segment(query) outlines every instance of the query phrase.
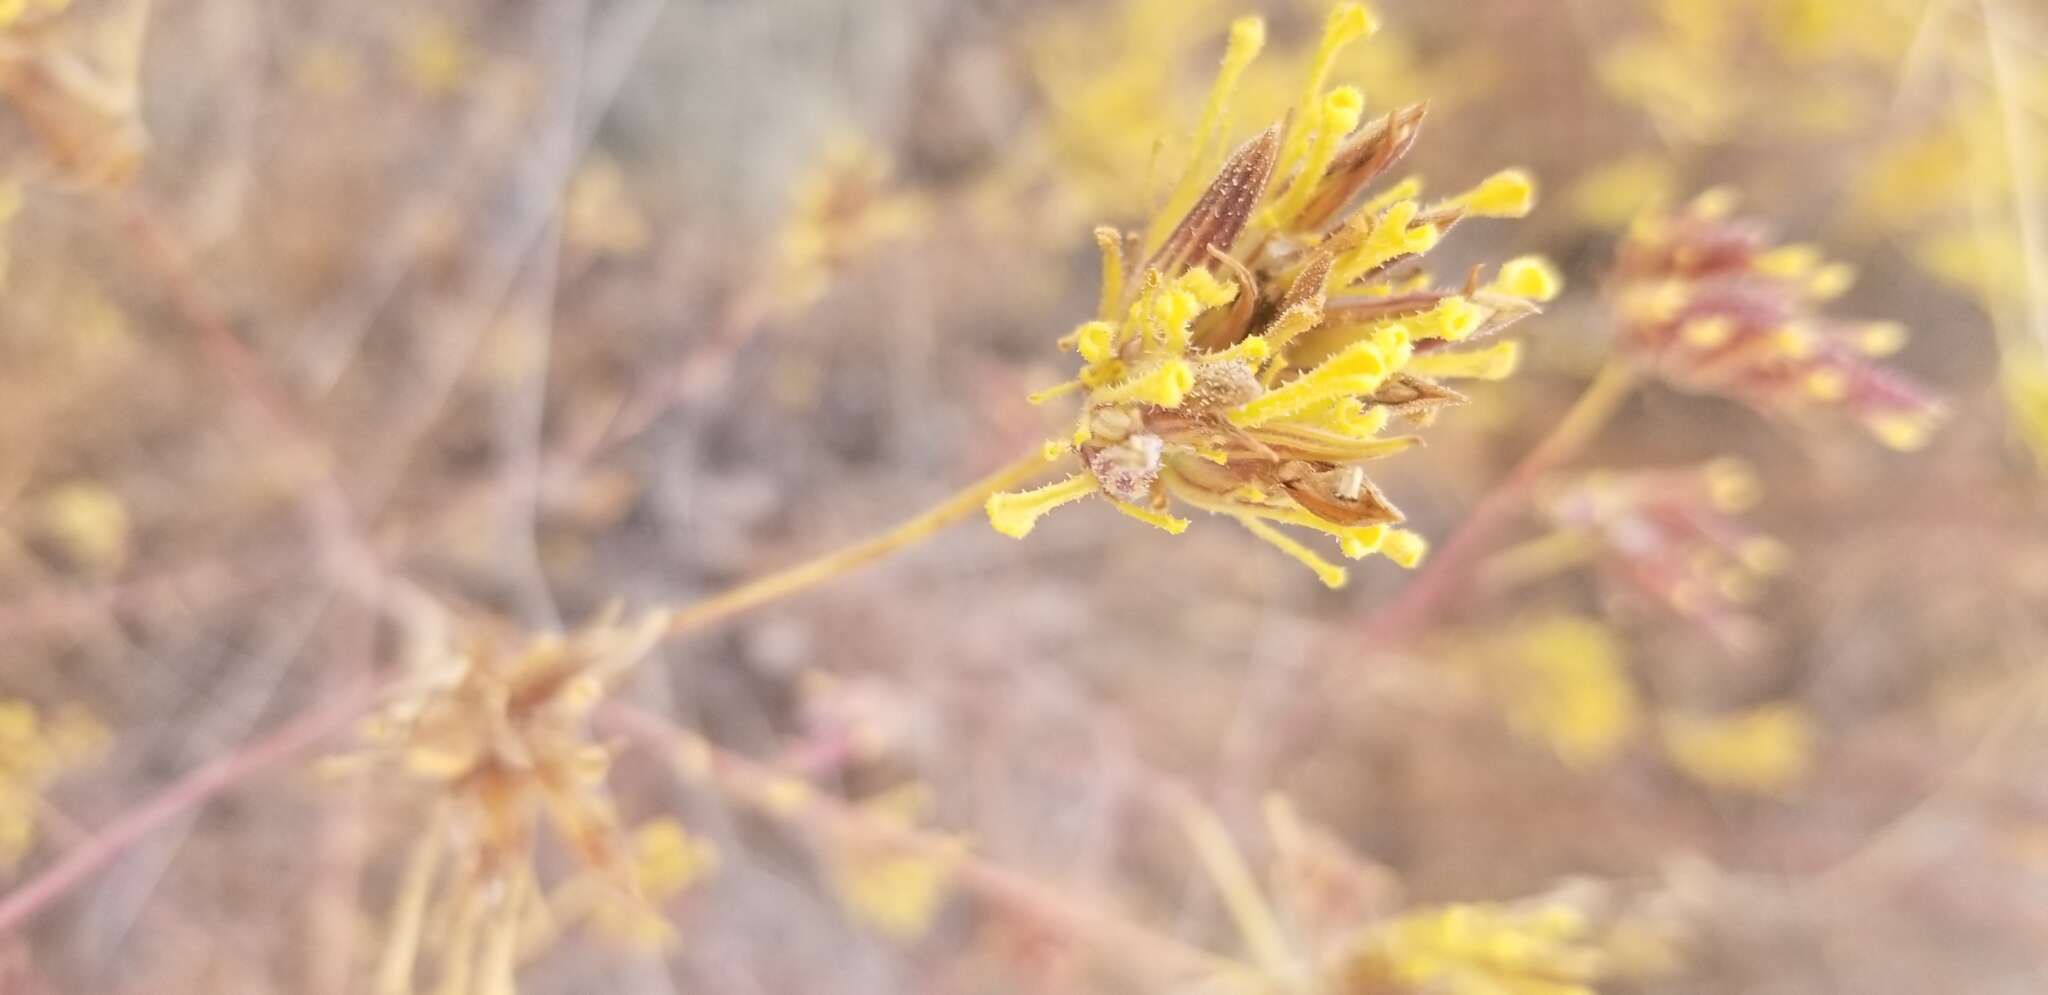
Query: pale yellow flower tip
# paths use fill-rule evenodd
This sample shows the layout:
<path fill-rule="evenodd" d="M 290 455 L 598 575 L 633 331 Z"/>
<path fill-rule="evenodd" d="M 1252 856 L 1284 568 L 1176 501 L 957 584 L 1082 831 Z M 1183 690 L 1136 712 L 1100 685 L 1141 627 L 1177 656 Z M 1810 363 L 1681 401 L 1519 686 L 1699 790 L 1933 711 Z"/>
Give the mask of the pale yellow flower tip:
<path fill-rule="evenodd" d="M 1757 574 L 1768 576 L 1783 572 L 1791 564 L 1792 552 L 1784 544 L 1772 538 L 1759 536 L 1743 541 L 1737 549 L 1737 555 L 1745 567 Z"/>
<path fill-rule="evenodd" d="M 1732 187 L 1714 187 L 1696 196 L 1689 209 L 1693 215 L 1704 220 L 1712 221 L 1725 219 L 1732 215 L 1740 203 L 1740 196 Z"/>
<path fill-rule="evenodd" d="M 1685 323 L 1680 330 L 1680 336 L 1687 345 L 1704 350 L 1715 349 L 1724 345 L 1732 339 L 1737 329 L 1733 320 L 1725 316 L 1697 318 Z"/>
<path fill-rule="evenodd" d="M 1461 197 L 1458 202 L 1468 216 L 1496 218 L 1519 218 L 1527 216 L 1533 208 L 1535 199 L 1535 182 L 1525 170 L 1509 169 L 1495 174 Z"/>
<path fill-rule="evenodd" d="M 992 527 L 1001 534 L 1021 539 L 1031 532 L 1038 519 L 1057 507 L 1086 497 L 1096 491 L 1096 481 L 1088 475 L 1074 475 L 1062 481 L 1031 490 L 1019 492 L 1003 492 L 991 495 L 985 503 L 985 510 Z"/>
<path fill-rule="evenodd" d="M 1922 411 L 1908 411 L 1871 416 L 1866 422 L 1869 429 L 1885 446 L 1903 452 L 1915 451 L 1924 447 L 1931 438 L 1939 420 L 1935 415 Z"/>
<path fill-rule="evenodd" d="M 1757 271 L 1766 275 L 1790 279 L 1806 276 L 1819 268 L 1823 261 L 1819 250 L 1812 245 L 1793 244 L 1783 246 L 1758 255 L 1753 264 Z"/>
<path fill-rule="evenodd" d="M 1358 560 L 1379 551 L 1390 529 L 1383 525 L 1357 527 L 1346 530 L 1339 538 L 1340 551 L 1347 559 Z"/>
<path fill-rule="evenodd" d="M 1859 329 L 1854 337 L 1854 344 L 1858 352 L 1868 357 L 1882 357 L 1891 355 L 1903 348 L 1908 336 L 1905 326 L 1895 322 L 1872 322 Z"/>
<path fill-rule="evenodd" d="M 1848 291 L 1854 284 L 1856 277 L 1855 268 L 1847 263 L 1834 263 L 1823 266 L 1812 274 L 1807 281 L 1807 291 L 1812 297 L 1822 300 L 1833 299 Z"/>
<path fill-rule="evenodd" d="M 679 893 L 714 871 L 718 862 L 717 848 L 709 841 L 692 835 L 672 818 L 658 818 L 642 825 L 633 832 L 633 846 L 639 883 L 652 897 L 665 898 Z"/>
<path fill-rule="evenodd" d="M 1420 535 L 1411 531 L 1395 529 L 1388 532 L 1381 545 L 1380 551 L 1399 566 L 1408 569 L 1413 569 L 1420 565 L 1428 550 L 1428 542 Z"/>
<path fill-rule="evenodd" d="M 1495 291 L 1511 296 L 1540 303 L 1554 300 L 1562 290 L 1562 277 L 1553 264 L 1543 257 L 1534 255 L 1515 258 L 1503 264 L 1494 285 Z"/>
<path fill-rule="evenodd" d="M 808 783 L 793 777 L 777 776 L 762 786 L 760 801 L 769 813 L 781 817 L 793 816 L 808 807 L 815 799 L 815 791 Z"/>
<path fill-rule="evenodd" d="M 1480 328 L 1488 316 L 1486 311 L 1465 297 L 1454 296 L 1445 298 L 1429 311 L 1407 319 L 1408 326 L 1393 326 L 1402 330 L 1402 336 L 1396 341 L 1402 345 L 1414 339 L 1427 339 L 1436 338 L 1451 341 L 1461 341 Z"/>
<path fill-rule="evenodd" d="M 1326 29 L 1326 36 L 1337 44 L 1343 44 L 1363 37 L 1377 30 L 1378 25 L 1370 10 L 1362 3 L 1344 3 L 1332 9 Z"/>
<path fill-rule="evenodd" d="M 1266 25 L 1262 17 L 1253 15 L 1236 18 L 1230 25 L 1226 61 L 1240 66 L 1250 62 L 1262 48 L 1266 40 Z"/>
<path fill-rule="evenodd" d="M 1727 513 L 1739 512 L 1754 507 L 1762 498 L 1762 488 L 1754 472 L 1744 461 L 1730 458 L 1712 460 L 1704 469 L 1709 499 L 1715 508 Z"/>

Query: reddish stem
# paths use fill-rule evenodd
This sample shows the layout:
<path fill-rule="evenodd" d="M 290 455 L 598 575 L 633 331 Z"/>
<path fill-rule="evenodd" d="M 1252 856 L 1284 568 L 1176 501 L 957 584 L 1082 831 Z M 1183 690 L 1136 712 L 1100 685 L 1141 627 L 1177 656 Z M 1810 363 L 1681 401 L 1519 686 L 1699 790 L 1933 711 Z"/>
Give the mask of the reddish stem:
<path fill-rule="evenodd" d="M 123 813 L 68 850 L 57 861 L 0 898 L 0 938 L 10 934 L 162 826 L 252 776 L 294 758 L 356 717 L 374 700 L 374 686 L 366 682 L 347 687 L 329 703 L 296 716 L 261 737 L 186 774 L 145 801 Z"/>
<path fill-rule="evenodd" d="M 1368 618 L 1363 628 L 1364 641 L 1373 648 L 1400 645 L 1428 621 L 1468 575 L 1472 564 L 1486 551 L 1499 531 L 1524 505 L 1534 484 L 1547 472 L 1576 455 L 1597 433 L 1631 391 L 1634 379 L 1622 366 L 1611 364 L 1597 375 L 1554 429 L 1525 456 L 1480 502 L 1405 588 Z"/>

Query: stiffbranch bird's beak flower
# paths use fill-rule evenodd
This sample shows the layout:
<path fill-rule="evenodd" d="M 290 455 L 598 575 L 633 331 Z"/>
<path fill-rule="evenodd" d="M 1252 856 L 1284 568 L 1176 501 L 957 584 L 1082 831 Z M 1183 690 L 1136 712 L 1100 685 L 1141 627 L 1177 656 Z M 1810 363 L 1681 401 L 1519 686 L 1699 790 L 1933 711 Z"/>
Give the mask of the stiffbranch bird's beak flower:
<path fill-rule="evenodd" d="M 1942 418 L 1942 406 L 1920 385 L 1870 361 L 1896 351 L 1905 341 L 1905 329 L 1892 323 L 1847 321 L 1819 314 L 1820 305 L 1847 290 L 1855 275 L 1847 265 L 1826 262 L 1815 248 L 1799 245 L 1775 246 L 1766 228 L 1755 221 L 1733 217 L 1734 199 L 1727 191 L 1710 191 L 1677 213 L 1643 215 L 1625 238 L 1616 265 L 1613 305 L 1622 345 L 1640 365 L 1681 389 L 1727 395 L 1769 415 L 1790 416 L 1830 413 L 1858 421 L 1888 446 L 1906 451 L 1923 445 Z"/>
<path fill-rule="evenodd" d="M 1470 347 L 1524 317 L 1558 292 L 1558 279 L 1547 263 L 1532 257 L 1510 261 L 1491 276 L 1476 268 L 1459 285 L 1438 285 L 1416 262 L 1463 219 L 1523 217 L 1533 204 L 1533 183 L 1522 171 L 1507 170 L 1456 196 L 1425 202 L 1414 178 L 1362 196 L 1414 143 L 1425 112 L 1418 104 L 1367 119 L 1358 89 L 1323 85 L 1337 52 L 1373 28 L 1365 9 L 1348 3 L 1333 10 L 1299 104 L 1287 118 L 1225 156 L 1227 109 L 1236 81 L 1263 45 L 1264 23 L 1253 17 L 1234 22 L 1221 70 L 1194 136 L 1194 156 L 1163 209 L 1142 234 L 1097 229 L 1104 281 L 1098 314 L 1059 342 L 1084 362 L 1076 379 L 1033 395 L 1034 402 L 1079 393 L 1085 405 L 1071 437 L 1047 445 L 1048 459 L 1076 458 L 1079 471 L 1045 488 L 992 496 L 986 508 L 996 530 L 1020 538 L 1054 507 L 1099 494 L 1124 514 L 1176 534 L 1188 527 L 1178 504 L 1228 516 L 1313 569 L 1329 587 L 1341 586 L 1346 572 L 1274 526 L 1296 526 L 1328 534 L 1350 559 L 1378 552 L 1410 567 L 1426 549 L 1421 537 L 1395 527 L 1404 517 L 1367 478 L 1362 464 L 1417 445 L 1416 437 L 1382 435 L 1394 416 L 1418 426 L 1465 398 L 1439 383 L 1445 378 L 1503 378 L 1517 363 L 1515 342 Z"/>
<path fill-rule="evenodd" d="M 1563 533 L 1589 543 L 1597 565 L 1608 578 L 1700 626 L 1733 647 L 1752 646 L 1761 635 L 1748 607 L 1760 597 L 1766 581 L 1786 568 L 1791 555 L 1784 545 L 1736 517 L 1756 503 L 1761 489 L 1753 472 L 1738 460 L 1720 459 L 1696 467 L 1592 473 L 1558 490 L 1544 502 L 1544 512 Z"/>
<path fill-rule="evenodd" d="M 533 921 L 564 913 L 541 879 L 539 843 L 547 826 L 586 871 L 575 878 L 573 906 L 605 923 L 647 922 L 662 882 L 695 875 L 710 860 L 706 853 L 671 851 L 666 872 L 652 859 L 675 846 L 652 846 L 648 861 L 634 859 L 604 783 L 613 750 L 592 737 L 587 717 L 603 696 L 652 646 L 664 630 L 661 615 L 630 622 L 609 614 L 574 634 L 540 638 L 511 653 L 481 638 L 402 686 L 366 727 L 367 748 L 329 761 L 334 773 L 366 768 L 422 787 L 431 816 L 416 842 L 398 889 L 376 990 L 381 995 L 409 995 L 422 949 L 432 955 L 443 991 L 509 992 L 525 931 Z"/>

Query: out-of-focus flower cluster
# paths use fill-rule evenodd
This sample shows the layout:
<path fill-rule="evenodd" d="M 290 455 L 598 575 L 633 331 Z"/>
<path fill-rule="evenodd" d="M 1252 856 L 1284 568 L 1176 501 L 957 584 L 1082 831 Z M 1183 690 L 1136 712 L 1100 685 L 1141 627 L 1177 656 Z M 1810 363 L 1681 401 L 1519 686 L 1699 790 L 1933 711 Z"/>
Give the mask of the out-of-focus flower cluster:
<path fill-rule="evenodd" d="M 1583 544 L 1599 569 L 1619 587 L 1661 605 L 1733 646 L 1754 645 L 1758 634 L 1746 608 L 1760 596 L 1762 582 L 1785 569 L 1790 555 L 1784 545 L 1733 516 L 1755 505 L 1761 488 L 1753 472 L 1739 461 L 1727 459 L 1687 468 L 1617 472 L 1595 471 L 1557 488 L 1543 503 L 1546 515 L 1568 544 Z"/>
<path fill-rule="evenodd" d="M 1642 107 L 1670 138 L 1713 144 L 1761 129 L 1776 134 L 1843 134 L 1868 123 L 1884 110 L 1884 87 L 1869 85 L 1889 73 L 1919 35 L 1918 3 L 1875 3 L 1858 0 L 1658 0 L 1601 12 L 1625 25 L 1619 39 L 1600 55 L 1598 66 L 1601 82 L 1617 97 Z"/>
<path fill-rule="evenodd" d="M 1717 791 L 1779 795 L 1800 783 L 1812 765 L 1817 736 L 1811 716 L 1795 701 L 1777 701 L 1719 712 L 1657 705 L 1654 695 L 1643 690 L 1623 634 L 1595 618 L 1550 612 L 1444 641 L 1441 652 L 1455 674 L 1474 688 L 1517 736 L 1543 746 L 1576 771 L 1594 771 L 1623 757 L 1626 749 L 1646 747 L 1661 753 L 1672 769 L 1694 782 Z"/>
<path fill-rule="evenodd" d="M 150 0 L 96 0 L 73 7 L 69 0 L 0 0 L 0 172 L 20 176 L 51 176 L 83 184 L 118 183 L 131 177 L 139 166 L 145 141 L 140 121 L 137 85 L 143 39 L 151 7 Z"/>
<path fill-rule="evenodd" d="M 1844 292 L 1854 279 L 1851 267 L 1826 261 L 1814 247 L 1775 244 L 1763 223 L 1734 216 L 1733 194 L 1713 190 L 1677 212 L 1647 214 L 1633 226 L 1622 245 L 1614 271 L 1613 312 L 1620 346 L 1636 364 L 1681 389 L 1729 396 L 1769 415 L 1792 418 L 1826 414 L 1854 420 L 1894 449 L 1914 449 L 1926 443 L 1943 410 L 1925 388 L 1870 361 L 1896 351 L 1905 341 L 1905 329 L 1893 323 L 1846 321 L 1821 314 L 1820 305 Z"/>
<path fill-rule="evenodd" d="M 1299 104 L 1288 118 L 1224 158 L 1231 96 L 1264 42 L 1264 23 L 1251 18 L 1234 23 L 1218 80 L 1194 137 L 1195 154 L 1166 205 L 1141 236 L 1099 228 L 1104 282 L 1097 316 L 1060 341 L 1086 364 L 1075 380 L 1033 396 L 1036 401 L 1079 392 L 1085 408 L 1070 438 L 1047 445 L 1048 460 L 1074 454 L 1082 471 L 1039 490 L 995 495 L 987 504 L 995 528 L 1020 538 L 1056 506 L 1099 494 L 1125 514 L 1177 534 L 1189 523 L 1174 514 L 1175 503 L 1231 517 L 1339 587 L 1346 572 L 1272 526 L 1290 524 L 1329 534 L 1350 559 L 1380 551 L 1408 566 L 1423 555 L 1422 539 L 1395 527 L 1404 518 L 1367 478 L 1361 464 L 1412 447 L 1415 437 L 1381 435 L 1393 417 L 1422 425 L 1462 397 L 1439 383 L 1444 378 L 1506 376 L 1516 363 L 1514 343 L 1466 347 L 1533 313 L 1559 289 L 1553 271 L 1539 259 L 1512 260 L 1488 281 L 1477 268 L 1460 284 L 1440 285 L 1414 263 L 1463 219 L 1523 216 L 1534 201 L 1530 178 L 1510 169 L 1464 193 L 1430 203 L 1412 178 L 1358 202 L 1363 190 L 1401 158 L 1415 140 L 1424 112 L 1416 105 L 1365 120 L 1362 94 L 1352 86 L 1324 87 L 1336 54 L 1373 27 L 1363 8 L 1343 4 L 1331 16 Z"/>
<path fill-rule="evenodd" d="M 0 698 L 0 872 L 10 871 L 35 845 L 44 802 L 41 797 L 42 790 L 71 771 L 96 759 L 104 749 L 109 734 L 101 723 L 78 707 L 66 706 L 46 715 L 26 700 Z"/>
<path fill-rule="evenodd" d="M 1563 761 L 1576 767 L 1591 767 L 1612 758 L 1641 727 L 1642 707 L 1630 669 L 1626 644 L 1611 628 L 1592 618 L 1566 614 L 1535 616 L 1450 641 L 1444 654 L 1501 713 L 1514 733 L 1550 748 Z"/>
<path fill-rule="evenodd" d="M 817 160 L 799 178 L 791 195 L 790 214 L 779 235 L 773 283 L 779 298 L 770 305 L 777 313 L 793 313 L 811 305 L 822 295 L 834 274 L 884 243 L 916 233 L 930 222 L 931 206 L 923 197 L 894 188 L 890 160 L 869 142 L 846 133 L 827 142 Z"/>
<path fill-rule="evenodd" d="M 615 680 L 644 654 L 663 630 L 664 617 L 656 614 L 636 624 L 604 618 L 572 636 L 540 639 L 513 653 L 483 640 L 422 673 L 369 724 L 367 752 L 337 761 L 341 770 L 372 762 L 427 786 L 429 815 L 400 888 L 380 977 L 380 992 L 409 992 L 420 951 L 432 950 L 443 990 L 507 993 L 521 946 L 565 917 L 587 916 L 637 938 L 663 936 L 662 918 L 647 905 L 686 885 L 710 867 L 710 851 L 675 827 L 645 826 L 628 845 L 604 785 L 611 750 L 590 738 L 588 714 Z M 536 864 L 542 826 L 549 825 L 588 873 L 571 877 L 557 896 L 547 893 Z"/>

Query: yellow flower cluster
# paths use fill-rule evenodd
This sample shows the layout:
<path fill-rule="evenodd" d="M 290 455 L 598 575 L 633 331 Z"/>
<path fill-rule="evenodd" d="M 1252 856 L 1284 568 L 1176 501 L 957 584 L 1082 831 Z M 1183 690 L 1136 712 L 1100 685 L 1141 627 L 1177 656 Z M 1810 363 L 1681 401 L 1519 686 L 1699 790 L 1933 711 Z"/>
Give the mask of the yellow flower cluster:
<path fill-rule="evenodd" d="M 1306 565 L 1331 588 L 1345 583 L 1346 572 L 1274 526 L 1296 526 L 1328 534 L 1349 559 L 1378 552 L 1411 567 L 1425 552 L 1422 538 L 1397 527 L 1403 516 L 1367 478 L 1361 464 L 1411 447 L 1417 438 L 1381 434 L 1395 415 L 1419 425 L 1462 398 L 1440 379 L 1504 377 L 1517 363 L 1514 342 L 1466 347 L 1535 312 L 1559 290 L 1555 272 L 1539 258 L 1514 259 L 1488 281 L 1476 270 L 1458 287 L 1439 286 L 1415 262 L 1465 218 L 1520 218 L 1533 204 L 1533 183 L 1517 169 L 1500 172 L 1460 195 L 1426 202 L 1415 178 L 1368 196 L 1363 192 L 1413 145 L 1424 109 L 1412 105 L 1369 120 L 1357 88 L 1325 85 L 1337 54 L 1374 28 L 1364 7 L 1347 3 L 1333 10 L 1295 108 L 1288 118 L 1226 155 L 1231 99 L 1264 42 L 1264 23 L 1253 17 L 1234 22 L 1217 80 L 1193 136 L 1193 156 L 1164 207 L 1141 235 L 1098 228 L 1103 287 L 1097 314 L 1060 341 L 1084 363 L 1076 379 L 1032 396 L 1035 402 L 1080 393 L 1086 405 L 1071 435 L 1046 446 L 1048 461 L 1074 456 L 1080 472 L 1045 488 L 992 496 L 986 510 L 996 530 L 1022 538 L 1047 511 L 1098 494 L 1128 516 L 1177 534 L 1189 523 L 1175 514 L 1176 503 L 1229 517 Z"/>
<path fill-rule="evenodd" d="M 13 868 L 29 851 L 36 839 L 43 789 L 58 778 L 97 757 L 102 752 L 107 736 L 105 728 L 89 715 L 75 708 L 62 708 L 46 717 L 28 702 L 17 699 L 0 699 L 0 873 Z"/>
<path fill-rule="evenodd" d="M 1540 904 L 1530 908 L 1484 903 L 1450 905 L 1411 912 L 1371 931 L 1349 954 L 1342 969 L 1341 991 L 1434 993 L 1438 995 L 1595 995 L 1593 986 L 1607 971 L 1607 957 L 1595 944 L 1590 925 L 1579 911 L 1560 904 Z"/>

